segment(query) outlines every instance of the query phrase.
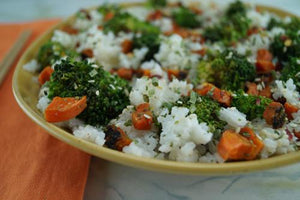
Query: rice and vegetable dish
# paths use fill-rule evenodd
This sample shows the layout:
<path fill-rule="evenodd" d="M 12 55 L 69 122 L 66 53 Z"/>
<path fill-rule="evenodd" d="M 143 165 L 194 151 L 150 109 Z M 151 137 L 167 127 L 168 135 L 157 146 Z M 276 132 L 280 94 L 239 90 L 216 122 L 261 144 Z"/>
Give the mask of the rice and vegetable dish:
<path fill-rule="evenodd" d="M 210 162 L 217 163 L 247 160 L 262 159 L 298 150 L 300 134 L 300 19 L 295 17 L 280 18 L 274 14 L 258 9 L 252 5 L 246 5 L 238 1 L 223 6 L 205 2 L 150 0 L 146 4 L 129 7 L 109 4 L 104 4 L 94 9 L 78 11 L 72 23 L 54 31 L 50 40 L 41 47 L 36 57 L 24 66 L 26 70 L 38 74 L 37 84 L 41 85 L 37 107 L 44 115 L 45 120 L 70 130 L 75 136 L 99 145 L 129 154 L 145 157 L 186 162 Z"/>

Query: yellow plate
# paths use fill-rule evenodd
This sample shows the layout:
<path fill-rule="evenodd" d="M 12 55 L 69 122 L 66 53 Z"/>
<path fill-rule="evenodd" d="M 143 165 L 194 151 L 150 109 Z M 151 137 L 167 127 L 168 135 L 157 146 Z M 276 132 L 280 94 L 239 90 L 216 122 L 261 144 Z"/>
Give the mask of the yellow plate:
<path fill-rule="evenodd" d="M 36 75 L 23 70 L 23 65 L 35 57 L 40 46 L 50 38 L 53 30 L 71 22 L 74 18 L 74 15 L 63 22 L 59 23 L 37 39 L 25 52 L 18 63 L 13 76 L 13 89 L 14 95 L 19 105 L 28 116 L 36 123 L 42 127 L 53 136 L 81 150 L 98 157 L 114 162 L 134 167 L 150 170 L 167 172 L 185 174 L 219 175 L 226 175 L 242 173 L 268 169 L 277 167 L 298 162 L 300 161 L 300 151 L 272 157 L 267 159 L 251 161 L 247 161 L 227 163 L 220 164 L 202 163 L 187 163 L 171 161 L 167 161 L 140 157 L 119 152 L 105 147 L 101 147 L 82 139 L 77 138 L 68 132 L 52 124 L 45 121 L 41 112 L 36 107 L 39 89 L 39 85 L 32 80 Z M 292 14 L 273 8 L 262 6 L 257 6 L 261 9 L 273 12 L 282 17 L 287 16 L 292 16 Z M 126 4 L 126 6 L 131 6 L 134 4 Z"/>

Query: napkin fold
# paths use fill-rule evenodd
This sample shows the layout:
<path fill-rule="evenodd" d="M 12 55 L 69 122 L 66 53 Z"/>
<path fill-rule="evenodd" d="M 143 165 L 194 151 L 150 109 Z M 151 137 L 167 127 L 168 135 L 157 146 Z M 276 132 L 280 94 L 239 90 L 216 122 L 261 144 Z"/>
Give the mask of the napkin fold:
<path fill-rule="evenodd" d="M 89 167 L 90 157 L 89 155 L 70 146 L 54 138 L 48 134 L 26 116 L 17 104 L 13 96 L 12 89 L 12 77 L 14 69 L 18 59 L 17 59 L 0 87 L 0 199 L 10 200 L 11 199 L 45 199 L 49 200 L 56 199 L 70 199 L 74 200 L 78 199 L 82 199 L 86 182 Z M 26 46 L 27 47 L 34 39 L 60 20 L 43 20 L 30 23 L 14 24 L 0 24 L 0 59 L 1 61 L 9 49 L 14 43 L 22 31 L 30 28 L 33 32 Z"/>

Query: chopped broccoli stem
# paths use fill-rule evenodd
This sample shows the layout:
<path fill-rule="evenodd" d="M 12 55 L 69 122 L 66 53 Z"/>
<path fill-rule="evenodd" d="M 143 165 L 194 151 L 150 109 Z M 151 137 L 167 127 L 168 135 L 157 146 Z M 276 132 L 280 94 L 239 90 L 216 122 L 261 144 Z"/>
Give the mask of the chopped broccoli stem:
<path fill-rule="evenodd" d="M 55 65 L 55 70 L 51 76 L 49 83 L 49 92 L 48 96 L 51 100 L 54 96 L 66 97 L 87 96 L 87 108 L 77 117 L 88 124 L 95 125 L 105 125 L 112 119 L 118 116 L 129 103 L 129 100 L 126 91 L 128 92 L 130 88 L 125 80 L 124 80 L 112 75 L 108 72 L 104 71 L 102 67 L 97 68 L 93 67 L 94 65 L 87 62 L 86 60 L 78 62 L 73 59 L 69 58 Z"/>
<path fill-rule="evenodd" d="M 255 96 L 246 94 L 241 90 L 239 90 L 236 94 L 236 96 L 234 96 L 233 95 L 232 106 L 235 107 L 241 112 L 245 114 L 246 114 L 248 120 L 252 120 L 256 118 L 262 118 L 264 110 L 272 101 L 271 99 L 263 97 L 264 96 Z"/>

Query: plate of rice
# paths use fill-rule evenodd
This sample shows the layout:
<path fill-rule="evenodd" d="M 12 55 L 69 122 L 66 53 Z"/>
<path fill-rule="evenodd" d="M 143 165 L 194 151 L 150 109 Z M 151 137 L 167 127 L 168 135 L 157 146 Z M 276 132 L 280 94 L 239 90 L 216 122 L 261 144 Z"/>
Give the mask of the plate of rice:
<path fill-rule="evenodd" d="M 134 167 L 166 172 L 189 174 L 208 174 L 212 175 L 242 173 L 272 168 L 300 161 L 299 143 L 300 137 L 300 23 L 299 18 L 283 11 L 268 7 L 245 4 L 239 1 L 224 5 L 203 1 L 196 2 L 184 1 L 149 0 L 147 3 L 107 4 L 87 9 L 82 9 L 44 34 L 29 47 L 18 63 L 13 79 L 13 89 L 16 100 L 27 115 L 55 137 L 88 153 L 107 160 Z"/>

